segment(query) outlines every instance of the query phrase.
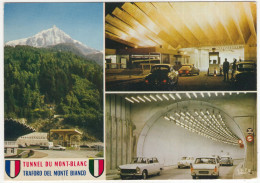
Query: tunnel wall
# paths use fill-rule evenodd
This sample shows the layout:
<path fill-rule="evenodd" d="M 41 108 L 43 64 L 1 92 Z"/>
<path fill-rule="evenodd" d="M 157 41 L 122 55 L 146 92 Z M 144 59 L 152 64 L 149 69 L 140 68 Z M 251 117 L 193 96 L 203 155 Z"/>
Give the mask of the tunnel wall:
<path fill-rule="evenodd" d="M 112 170 L 115 170 L 119 164 L 120 165 L 125 164 L 130 162 L 132 157 L 132 148 L 128 147 L 133 147 L 132 140 L 132 125 L 130 117 L 130 113 L 131 109 L 130 104 L 121 97 L 117 95 L 106 95 L 106 113 L 105 132 L 106 136 L 105 140 L 106 148 L 106 169 L 108 173 Z"/>
<path fill-rule="evenodd" d="M 192 145 L 195 142 L 201 142 L 198 148 L 204 149 L 204 147 L 200 145 L 208 144 L 205 147 L 210 147 L 210 153 L 220 149 L 218 148 L 219 144 L 223 148 L 223 152 L 228 152 L 236 158 L 246 157 L 245 153 L 245 149 L 241 149 L 238 147 L 231 147 L 218 143 L 212 143 L 212 141 L 208 141 L 202 137 L 196 136 L 189 134 L 189 139 L 192 139 L 192 141 L 186 140 L 185 139 L 181 132 L 184 129 L 177 128 L 170 126 L 165 122 L 161 123 L 159 121 L 154 124 L 155 127 L 149 126 L 148 134 L 144 137 L 141 137 L 145 139 L 142 152 L 137 146 L 134 153 L 137 155 L 153 155 L 151 153 L 156 153 L 157 150 L 161 153 L 165 153 L 169 156 L 175 154 L 179 147 L 184 148 L 179 151 L 180 153 L 173 157 L 169 160 L 163 160 L 161 155 L 162 161 L 169 165 L 174 163 L 178 159 L 181 154 L 185 155 L 184 151 L 185 152 L 192 152 L 197 148 Z M 251 117 L 255 120 L 256 118 L 256 94 L 246 94 L 234 95 L 231 96 L 220 97 L 204 98 L 204 100 L 218 107 L 229 115 L 237 123 L 237 117 L 241 115 Z M 132 107 L 131 118 L 136 127 L 133 133 L 136 139 L 140 140 L 140 134 L 148 121 L 152 118 L 155 113 L 159 113 L 165 110 L 170 103 L 167 104 L 163 103 L 152 103 L 148 105 L 144 104 L 136 105 Z M 252 154 L 252 150 L 250 156 L 253 155 L 252 159 L 247 159 L 249 163 L 246 163 L 247 165 L 256 164 L 256 154 Z M 247 128 L 252 126 L 250 124 L 246 124 L 243 122 Z M 157 149 L 156 150 L 151 150 L 151 145 Z M 169 137 L 174 134 L 175 138 Z M 245 128 L 242 128 L 243 134 L 245 129 Z M 253 146 L 257 147 L 256 146 L 256 141 Z M 164 111 L 160 114 L 163 115 Z M 252 166 L 249 168 L 253 169 Z M 242 124 L 238 124 L 239 126 Z"/>
<path fill-rule="evenodd" d="M 174 123 L 161 118 L 155 122 L 148 132 L 144 142 L 142 151 L 137 150 L 137 156 L 152 157 L 157 157 L 160 162 L 165 165 L 163 166 L 176 165 L 178 160 L 184 156 L 190 156 L 195 157 L 199 156 L 222 155 L 230 154 L 233 158 L 240 159 L 244 158 L 245 154 L 245 151 L 237 146 L 229 145 L 222 143 L 216 142 L 204 137 L 188 131 L 174 124 Z"/>

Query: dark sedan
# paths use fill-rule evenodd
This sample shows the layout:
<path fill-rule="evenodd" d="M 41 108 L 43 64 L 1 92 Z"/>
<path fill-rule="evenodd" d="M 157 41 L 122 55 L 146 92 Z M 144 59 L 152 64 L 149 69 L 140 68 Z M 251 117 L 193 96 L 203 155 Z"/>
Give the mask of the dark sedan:
<path fill-rule="evenodd" d="M 193 64 L 188 64 L 186 65 L 182 65 L 182 66 L 178 71 L 178 72 L 180 76 L 183 75 L 192 75 L 196 74 L 199 75 L 200 70 L 192 65 Z"/>
<path fill-rule="evenodd" d="M 237 63 L 236 70 L 234 74 L 234 80 L 236 84 L 240 87 L 247 88 L 255 88 L 256 86 L 256 64 L 253 62 L 239 62 L 241 63 Z"/>
<path fill-rule="evenodd" d="M 161 89 L 170 89 L 177 85 L 178 81 L 178 72 L 174 70 L 173 66 L 168 64 L 157 64 L 153 66 L 152 65 L 151 72 L 146 76 L 145 81 L 146 86 L 155 88 L 160 90 Z"/>

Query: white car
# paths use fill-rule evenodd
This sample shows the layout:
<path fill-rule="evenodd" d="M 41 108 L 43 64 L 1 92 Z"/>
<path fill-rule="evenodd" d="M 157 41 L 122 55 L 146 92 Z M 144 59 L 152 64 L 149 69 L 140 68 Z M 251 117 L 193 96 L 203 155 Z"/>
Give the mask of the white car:
<path fill-rule="evenodd" d="M 66 148 L 60 145 L 55 145 L 55 147 L 54 145 L 52 149 L 55 150 L 65 151 L 66 149 Z"/>
<path fill-rule="evenodd" d="M 145 179 L 150 175 L 156 174 L 159 175 L 161 174 L 162 167 L 157 159 L 158 158 L 152 157 L 154 158 L 136 157 L 138 158 L 134 158 L 131 164 L 121 165 L 118 168 L 120 175 L 121 179 L 125 179 L 127 177 L 141 177 L 144 179 Z"/>
<path fill-rule="evenodd" d="M 180 161 L 178 161 L 178 168 L 181 168 L 190 167 L 190 164 L 194 162 L 194 157 L 182 157 Z"/>
<path fill-rule="evenodd" d="M 219 177 L 219 170 L 220 166 L 218 158 L 214 157 L 198 157 L 200 158 L 196 158 L 195 162 L 191 165 L 191 175 L 193 179 L 198 178 L 196 177 L 206 176 Z"/>
<path fill-rule="evenodd" d="M 233 159 L 229 156 L 222 156 L 220 159 L 220 165 L 223 166 L 224 165 L 228 165 L 233 166 Z"/>

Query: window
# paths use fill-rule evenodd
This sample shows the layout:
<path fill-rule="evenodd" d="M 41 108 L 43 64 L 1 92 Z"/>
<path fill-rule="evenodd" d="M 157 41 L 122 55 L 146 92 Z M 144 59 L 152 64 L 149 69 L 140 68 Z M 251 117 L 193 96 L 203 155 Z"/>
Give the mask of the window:
<path fill-rule="evenodd" d="M 7 148 L 4 148 L 4 152 L 6 155 L 7 151 Z"/>
<path fill-rule="evenodd" d="M 11 153 L 14 153 L 14 148 L 11 148 Z"/>

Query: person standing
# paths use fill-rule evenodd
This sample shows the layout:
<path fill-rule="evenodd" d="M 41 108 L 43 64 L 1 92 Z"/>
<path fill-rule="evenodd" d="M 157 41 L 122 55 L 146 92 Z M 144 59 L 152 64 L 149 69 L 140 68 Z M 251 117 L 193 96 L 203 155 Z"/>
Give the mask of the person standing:
<path fill-rule="evenodd" d="M 236 64 L 237 60 L 235 58 L 232 66 L 232 75 L 231 79 L 234 80 L 234 75 L 236 68 Z"/>
<path fill-rule="evenodd" d="M 225 60 L 223 64 L 224 79 L 224 81 L 228 81 L 229 79 L 228 73 L 229 71 L 229 61 L 228 63 L 227 58 L 225 58 Z"/>

